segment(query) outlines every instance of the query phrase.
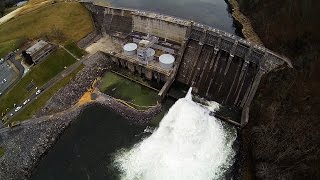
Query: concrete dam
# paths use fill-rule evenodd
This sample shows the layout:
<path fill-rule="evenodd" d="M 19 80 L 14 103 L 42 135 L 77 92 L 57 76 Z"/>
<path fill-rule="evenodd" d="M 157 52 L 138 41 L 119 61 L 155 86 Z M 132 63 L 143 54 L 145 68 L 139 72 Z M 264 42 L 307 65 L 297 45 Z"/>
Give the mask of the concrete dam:
<path fill-rule="evenodd" d="M 154 60 L 143 63 L 138 57 L 125 54 L 121 48 L 109 50 L 105 47 L 102 51 L 116 63 L 120 66 L 128 69 L 133 72 L 137 72 L 150 80 L 156 80 L 165 84 L 160 91 L 158 96 L 164 97 L 174 81 L 180 82 L 194 88 L 193 92 L 206 99 L 215 101 L 225 106 L 237 109 L 241 112 L 241 122 L 234 122 L 235 124 L 243 126 L 248 122 L 250 105 L 263 75 L 280 66 L 292 66 L 290 60 L 267 49 L 249 42 L 232 34 L 201 24 L 195 22 L 157 13 L 125 8 L 119 8 L 108 6 L 102 6 L 86 1 L 82 1 L 82 3 L 91 13 L 95 28 L 93 32 L 83 39 L 87 43 L 96 41 L 97 36 L 103 37 L 108 35 L 114 44 L 120 47 L 128 43 L 134 43 L 139 44 L 138 55 L 139 56 L 139 48 L 146 49 L 151 48 L 155 50 L 152 56 L 158 57 L 162 53 L 171 54 L 175 59 L 171 68 L 163 68 L 160 61 Z M 140 42 L 144 40 L 149 40 L 146 42 L 153 42 L 140 47 Z"/>

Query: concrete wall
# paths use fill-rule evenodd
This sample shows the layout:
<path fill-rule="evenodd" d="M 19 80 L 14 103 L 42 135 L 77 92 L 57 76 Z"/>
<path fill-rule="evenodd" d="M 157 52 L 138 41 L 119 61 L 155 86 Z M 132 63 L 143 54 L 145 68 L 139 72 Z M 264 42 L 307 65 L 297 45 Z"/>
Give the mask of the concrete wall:
<path fill-rule="evenodd" d="M 109 33 L 114 32 L 130 33 L 132 31 L 136 31 L 150 34 L 177 42 L 182 42 L 186 37 L 186 33 L 190 22 L 169 16 L 156 14 L 156 13 L 134 10 L 124 8 L 106 7 L 99 6 L 91 3 L 83 2 L 84 6 L 92 13 L 93 19 L 95 22 L 95 26 L 103 32 Z"/>
<path fill-rule="evenodd" d="M 185 26 L 173 23 L 169 21 L 165 21 L 160 19 L 144 16 L 138 15 L 134 15 L 133 18 L 133 30 L 136 31 L 145 33 L 149 33 L 153 35 L 171 40 L 177 42 L 182 42 L 185 38 L 186 36 L 187 26 Z"/>
<path fill-rule="evenodd" d="M 226 32 L 211 27 L 174 17 L 151 12 L 123 8 L 105 7 L 98 6 L 91 3 L 83 3 L 92 13 L 96 26 L 101 26 L 102 32 L 118 31 L 129 34 L 132 31 L 147 33 L 181 43 L 182 45 L 177 56 L 178 69 L 176 79 L 181 82 L 193 87 L 201 95 L 232 107 L 240 108 L 245 108 L 249 107 L 261 79 L 262 75 L 282 65 L 286 65 L 292 67 L 290 60 L 271 51 L 263 47 L 251 43 L 241 38 Z"/>

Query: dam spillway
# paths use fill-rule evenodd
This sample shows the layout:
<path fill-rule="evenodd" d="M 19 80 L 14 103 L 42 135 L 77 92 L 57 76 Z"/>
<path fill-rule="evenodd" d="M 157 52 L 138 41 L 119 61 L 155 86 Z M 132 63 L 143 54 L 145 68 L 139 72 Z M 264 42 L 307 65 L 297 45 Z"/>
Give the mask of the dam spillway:
<path fill-rule="evenodd" d="M 244 126 L 248 121 L 249 108 L 258 86 L 263 75 L 280 66 L 291 66 L 290 60 L 271 51 L 263 47 L 251 43 L 243 39 L 229 33 L 201 24 L 179 18 L 151 12 L 131 9 L 97 5 L 91 2 L 82 1 L 82 4 L 91 12 L 93 20 L 96 29 L 78 44 L 85 44 L 91 41 L 94 41 L 97 36 L 110 36 L 113 42 L 123 45 L 127 43 L 133 42 L 140 37 L 145 37 L 150 35 L 158 37 L 161 43 L 154 44 L 153 48 L 160 48 L 164 52 L 170 51 L 176 58 L 173 69 L 169 71 L 153 66 L 142 64 L 130 57 L 126 57 L 119 51 L 111 51 L 105 50 L 105 55 L 110 57 L 118 65 L 128 69 L 133 72 L 136 71 L 150 80 L 154 79 L 165 84 L 158 94 L 162 97 L 165 96 L 174 80 L 192 87 L 194 92 L 201 96 L 209 100 L 213 100 L 225 106 L 236 109 L 242 112 L 241 120 L 238 124 Z M 165 47 L 164 44 L 170 44 Z"/>
<path fill-rule="evenodd" d="M 233 148 L 233 144 L 236 138 L 236 128 L 226 128 L 224 123 L 210 115 L 210 111 L 216 111 L 219 107 L 216 103 L 210 110 L 192 101 L 191 91 L 189 91 L 185 98 L 181 98 L 171 107 L 169 111 L 164 117 L 160 123 L 158 128 L 149 136 L 129 149 L 124 148 L 118 151 L 115 155 L 113 163 L 120 171 L 120 179 L 127 180 L 137 179 L 144 180 L 161 180 L 165 179 L 176 180 L 192 180 L 229 179 L 226 172 L 234 162 L 234 157 L 236 153 Z"/>

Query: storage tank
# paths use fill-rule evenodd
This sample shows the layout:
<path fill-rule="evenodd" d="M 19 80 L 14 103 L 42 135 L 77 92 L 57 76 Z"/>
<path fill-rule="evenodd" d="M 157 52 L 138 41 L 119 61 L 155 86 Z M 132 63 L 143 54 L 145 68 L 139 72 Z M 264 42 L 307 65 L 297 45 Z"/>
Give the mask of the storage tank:
<path fill-rule="evenodd" d="M 127 55 L 131 56 L 136 54 L 137 46 L 137 44 L 133 43 L 130 43 L 126 44 L 123 46 L 124 54 Z"/>
<path fill-rule="evenodd" d="M 154 49 L 150 48 L 149 47 L 146 51 L 146 55 L 147 59 L 145 60 L 150 61 L 154 59 L 155 51 Z"/>
<path fill-rule="evenodd" d="M 173 56 L 170 54 L 162 54 L 159 58 L 159 62 L 161 67 L 165 69 L 171 69 L 173 66 L 173 64 L 175 60 L 174 56 Z"/>

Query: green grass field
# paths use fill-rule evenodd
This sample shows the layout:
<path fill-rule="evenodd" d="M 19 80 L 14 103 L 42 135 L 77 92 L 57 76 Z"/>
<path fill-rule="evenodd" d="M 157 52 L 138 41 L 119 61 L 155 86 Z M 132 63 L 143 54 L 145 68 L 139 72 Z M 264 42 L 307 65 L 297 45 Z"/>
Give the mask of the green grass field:
<path fill-rule="evenodd" d="M 154 91 L 148 88 L 136 83 L 131 81 L 116 74 L 111 72 L 108 72 L 101 80 L 100 90 L 103 92 L 116 98 L 124 100 L 140 106 L 149 106 L 156 105 L 159 97 L 156 91 Z"/>
<path fill-rule="evenodd" d="M 4 155 L 5 151 L 6 150 L 2 147 L 0 147 L 0 157 Z"/>
<path fill-rule="evenodd" d="M 18 16 L 5 23 L 0 25 L 0 57 L 17 48 L 22 44 L 16 43 L 16 41 L 20 39 L 25 39 L 34 40 L 45 37 L 51 41 L 57 43 L 65 44 L 67 42 L 76 42 L 85 36 L 93 30 L 93 26 L 90 15 L 86 8 L 79 3 L 75 2 L 63 2 L 52 4 L 41 5 L 42 0 L 34 0 L 29 2 L 28 8 L 23 9 Z M 38 7 L 34 9 L 33 7 Z"/>
<path fill-rule="evenodd" d="M 67 43 L 64 47 L 67 49 L 77 57 L 80 58 L 84 55 L 86 54 L 86 52 L 78 47 L 75 42 L 71 42 L 73 43 Z"/>
<path fill-rule="evenodd" d="M 62 79 L 62 80 L 58 82 L 52 87 L 43 93 L 40 94 L 37 99 L 32 102 L 24 109 L 12 119 L 11 118 L 11 122 L 18 121 L 23 121 L 31 118 L 37 111 L 41 109 L 50 98 L 61 88 L 68 84 L 75 76 L 84 66 L 85 65 L 80 65 L 78 68 L 67 76 Z"/>
<path fill-rule="evenodd" d="M 27 41 L 24 39 L 12 39 L 14 40 L 10 40 L 5 42 L 0 42 L 0 58 L 6 57 L 4 56 L 11 51 L 12 51 L 18 48 L 24 43 Z"/>
<path fill-rule="evenodd" d="M 12 109 L 14 104 L 18 104 L 22 102 L 36 90 L 34 89 L 28 93 L 26 87 L 33 81 L 36 85 L 36 86 L 40 87 L 63 70 L 65 66 L 68 66 L 72 64 L 76 61 L 72 56 L 62 49 L 58 49 L 41 63 L 34 66 L 28 74 L 24 77 L 7 93 L 0 98 L 1 103 L 0 104 L 0 113 L 5 112 L 6 108 Z"/>
<path fill-rule="evenodd" d="M 93 30 L 93 26 L 91 20 L 90 14 L 80 3 L 74 2 L 62 2 L 60 3 L 52 4 L 21 15 L 1 25 L 0 26 L 0 42 L 4 42 L 20 38 L 37 39 L 41 37 L 46 36 L 52 41 L 57 42 L 61 42 L 61 38 L 57 36 L 63 35 L 65 40 L 66 41 L 78 41 L 89 33 Z M 60 35 L 55 33 L 54 28 L 60 31 Z"/>

